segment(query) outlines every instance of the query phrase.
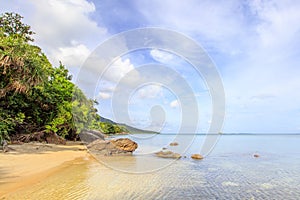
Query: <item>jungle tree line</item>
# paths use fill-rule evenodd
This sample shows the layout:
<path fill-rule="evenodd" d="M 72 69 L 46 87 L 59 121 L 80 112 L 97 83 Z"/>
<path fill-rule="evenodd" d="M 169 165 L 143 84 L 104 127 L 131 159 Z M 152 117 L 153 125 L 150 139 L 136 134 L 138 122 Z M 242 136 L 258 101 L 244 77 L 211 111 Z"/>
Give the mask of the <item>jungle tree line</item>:
<path fill-rule="evenodd" d="M 125 128 L 120 126 L 100 121 L 100 117 L 95 106 L 97 102 L 87 98 L 83 92 L 71 81 L 72 77 L 68 74 L 68 70 L 61 62 L 58 67 L 53 67 L 48 60 L 46 56 L 39 47 L 33 44 L 33 36 L 35 33 L 31 30 L 30 26 L 22 22 L 23 17 L 16 13 L 5 13 L 0 16 L 0 141 L 4 139 L 9 140 L 11 136 L 23 134 L 34 134 L 49 133 L 56 134 L 67 139 L 75 139 L 82 129 L 97 129 L 107 133 L 126 132 Z"/>

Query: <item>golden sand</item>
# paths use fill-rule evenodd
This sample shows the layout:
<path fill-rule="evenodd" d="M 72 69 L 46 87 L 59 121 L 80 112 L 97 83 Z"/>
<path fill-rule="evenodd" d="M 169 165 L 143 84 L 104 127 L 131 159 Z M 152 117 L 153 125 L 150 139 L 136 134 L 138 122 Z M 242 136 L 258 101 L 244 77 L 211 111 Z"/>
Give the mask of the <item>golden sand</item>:
<path fill-rule="evenodd" d="M 27 149 L 27 152 L 22 152 L 22 153 L 14 151 L 6 153 L 0 153 L 0 198 L 21 188 L 29 187 L 29 186 L 42 180 L 65 167 L 69 165 L 77 159 L 87 159 L 91 157 L 87 152 L 82 145 L 74 145 L 72 146 L 53 146 L 50 148 L 45 148 L 45 151 L 39 151 L 35 152 Z M 35 143 L 34 149 L 41 148 L 41 145 L 37 146 Z"/>

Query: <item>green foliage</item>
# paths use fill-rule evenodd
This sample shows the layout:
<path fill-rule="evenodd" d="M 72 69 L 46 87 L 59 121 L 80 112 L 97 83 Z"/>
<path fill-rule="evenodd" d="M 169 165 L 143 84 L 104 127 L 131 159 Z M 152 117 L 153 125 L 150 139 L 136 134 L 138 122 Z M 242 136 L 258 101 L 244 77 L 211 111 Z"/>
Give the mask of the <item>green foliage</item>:
<path fill-rule="evenodd" d="M 5 13 L 1 16 L 0 17 L 0 27 L 3 31 L 3 34 L 6 36 L 20 37 L 20 38 L 24 39 L 25 42 L 32 41 L 33 41 L 33 38 L 30 36 L 34 34 L 34 32 L 30 30 L 30 26 L 22 23 L 22 21 L 21 21 L 23 17 L 16 13 Z"/>
<path fill-rule="evenodd" d="M 100 118 L 95 107 L 96 102 L 87 98 L 82 91 L 71 82 L 72 77 L 68 74 L 68 70 L 60 63 L 59 67 L 52 67 L 50 63 L 39 47 L 29 44 L 28 41 L 34 41 L 30 36 L 34 33 L 30 30 L 30 26 L 26 25 L 21 22 L 22 16 L 12 13 L 6 13 L 0 17 L 0 140 L 7 139 L 13 134 L 43 132 L 48 132 L 55 133 L 65 138 L 70 139 L 76 138 L 78 133 L 84 129 L 96 129 L 108 134 L 126 132 L 127 130 L 122 127 L 108 123 L 100 122 Z"/>
<path fill-rule="evenodd" d="M 128 130 L 124 127 L 109 123 L 105 122 L 100 122 L 100 128 L 103 133 L 108 134 L 112 134 L 119 133 L 128 132 Z"/>

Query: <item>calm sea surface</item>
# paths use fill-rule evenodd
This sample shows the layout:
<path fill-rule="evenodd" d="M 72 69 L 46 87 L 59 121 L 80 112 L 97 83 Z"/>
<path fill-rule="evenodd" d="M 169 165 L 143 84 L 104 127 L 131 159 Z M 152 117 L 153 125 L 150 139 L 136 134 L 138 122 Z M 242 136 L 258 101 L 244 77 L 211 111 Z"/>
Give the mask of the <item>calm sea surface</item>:
<path fill-rule="evenodd" d="M 41 182 L 12 194 L 8 199 L 139 199 L 267 199 L 300 199 L 300 135 L 224 135 L 220 137 L 212 152 L 202 160 L 193 160 L 189 157 L 194 153 L 199 153 L 205 136 L 199 135 L 195 137 L 191 135 L 143 135 L 128 136 L 140 145 L 133 156 L 97 158 L 99 162 L 88 160 L 84 160 L 76 162 Z M 183 157 L 179 160 L 166 159 L 154 157 L 153 153 L 162 149 L 163 147 L 181 153 Z M 180 145 L 173 147 L 168 146 L 171 141 L 176 141 Z M 253 154 L 259 154 L 258 158 L 254 158 Z"/>

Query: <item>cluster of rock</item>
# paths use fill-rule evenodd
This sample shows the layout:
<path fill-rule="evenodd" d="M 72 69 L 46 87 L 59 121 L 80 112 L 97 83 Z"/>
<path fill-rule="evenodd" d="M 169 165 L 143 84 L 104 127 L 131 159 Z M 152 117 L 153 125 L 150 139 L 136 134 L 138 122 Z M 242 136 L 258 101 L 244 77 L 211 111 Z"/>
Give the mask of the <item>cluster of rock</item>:
<path fill-rule="evenodd" d="M 20 144 L 32 142 L 41 142 L 41 143 L 45 142 L 49 144 L 61 144 L 65 145 L 66 144 L 66 140 L 59 136 L 55 133 L 51 132 L 41 131 L 39 132 L 38 132 L 30 134 L 19 134 L 13 135 L 10 137 L 12 145 L 13 144 Z"/>
<path fill-rule="evenodd" d="M 87 144 L 87 147 L 89 151 L 97 155 L 109 156 L 116 155 L 131 155 L 133 151 L 137 149 L 138 145 L 137 143 L 127 138 L 122 138 L 109 140 L 105 140 L 106 136 L 100 132 L 96 131 L 85 131 L 80 134 L 80 139 Z"/>
<path fill-rule="evenodd" d="M 173 152 L 169 150 L 168 151 L 166 147 L 165 147 L 160 151 L 155 153 L 156 156 L 163 158 L 180 159 L 182 156 L 180 154 Z M 203 156 L 199 154 L 195 154 L 191 155 L 191 158 L 194 159 L 198 160 L 203 159 Z M 170 142 L 170 146 L 176 146 L 180 145 L 176 142 L 172 142 L 171 144 Z M 186 156 L 183 157 L 186 158 Z"/>

